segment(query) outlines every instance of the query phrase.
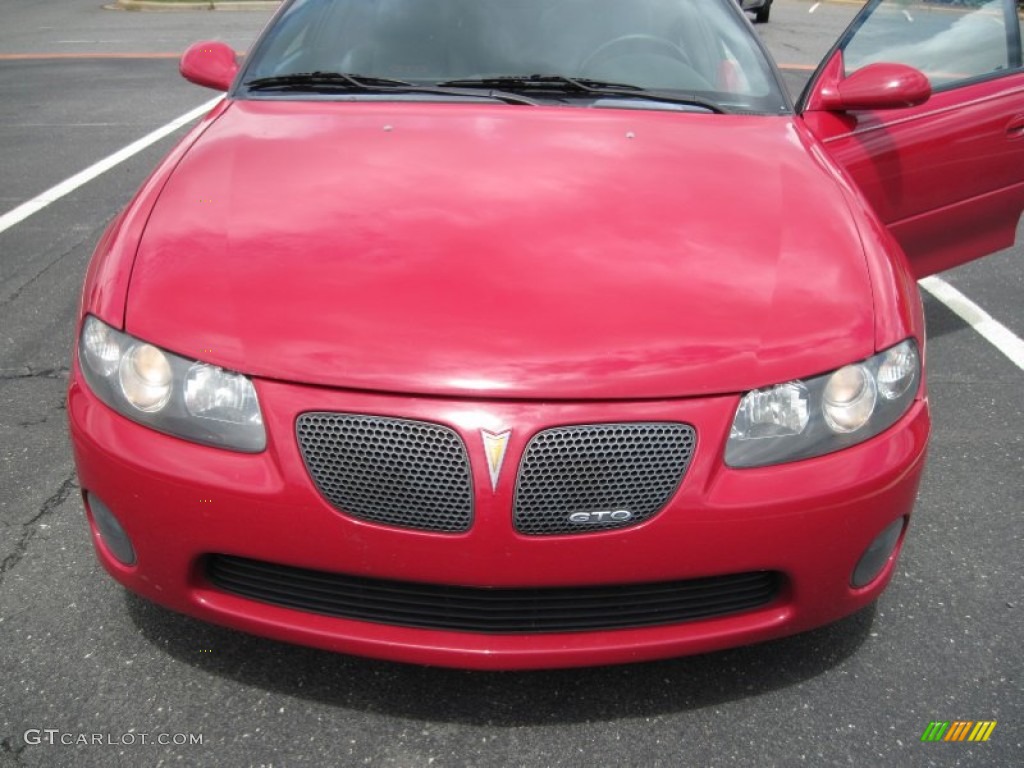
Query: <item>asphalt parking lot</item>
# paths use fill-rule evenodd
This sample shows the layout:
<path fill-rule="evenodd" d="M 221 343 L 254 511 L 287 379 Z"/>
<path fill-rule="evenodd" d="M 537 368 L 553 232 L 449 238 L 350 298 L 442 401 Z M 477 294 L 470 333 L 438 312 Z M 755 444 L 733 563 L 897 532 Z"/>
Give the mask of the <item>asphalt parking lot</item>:
<path fill-rule="evenodd" d="M 496 766 L 791 766 L 795 765 L 1014 766 L 1024 763 L 1024 572 L 1024 371 L 942 304 L 926 295 L 930 395 L 934 423 L 929 464 L 897 575 L 875 607 L 830 627 L 781 641 L 698 657 L 622 667 L 526 673 L 468 673 L 376 662 L 276 643 L 195 622 L 129 596 L 103 572 L 93 556 L 67 441 L 64 396 L 78 294 L 90 253 L 104 227 L 179 135 L 177 131 L 0 233 L 0 766 L 250 765 Z M 258 32 L 268 12 L 129 13 L 101 10 L 98 0 L 0 0 L 0 215 L 210 99 L 214 95 L 179 78 L 173 55 L 198 38 L 220 38 L 243 50 Z M 770 25 L 758 28 L 796 90 L 856 8 L 850 4 L 776 0 Z M 1016 248 L 941 275 L 1018 337 L 1024 337 L 1024 239 Z M 932 720 L 993 720 L 999 723 L 986 743 L 921 743 L 921 734 Z"/>

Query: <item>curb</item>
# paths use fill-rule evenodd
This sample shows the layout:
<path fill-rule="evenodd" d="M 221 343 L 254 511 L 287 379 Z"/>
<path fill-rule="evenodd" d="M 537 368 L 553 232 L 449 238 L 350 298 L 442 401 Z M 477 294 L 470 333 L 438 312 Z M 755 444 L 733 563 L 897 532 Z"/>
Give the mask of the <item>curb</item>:
<path fill-rule="evenodd" d="M 172 12 L 221 10 L 226 11 L 260 11 L 275 10 L 280 4 L 280 0 L 238 0 L 234 2 L 230 2 L 215 0 L 181 0 L 177 2 L 156 2 L 152 0 L 116 0 L 116 2 L 102 6 L 108 10 L 141 11 Z"/>

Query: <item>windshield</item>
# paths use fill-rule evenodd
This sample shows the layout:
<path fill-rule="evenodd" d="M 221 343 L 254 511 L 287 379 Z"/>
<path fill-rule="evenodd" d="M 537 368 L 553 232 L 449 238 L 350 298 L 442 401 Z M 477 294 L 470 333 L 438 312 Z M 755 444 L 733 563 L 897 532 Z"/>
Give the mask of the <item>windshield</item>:
<path fill-rule="evenodd" d="M 294 0 L 267 31 L 251 54 L 237 97 L 254 98 L 363 98 L 424 99 L 488 98 L 488 92 L 509 104 L 551 103 L 572 105 L 691 109 L 696 111 L 780 113 L 789 107 L 766 56 L 733 0 Z"/>

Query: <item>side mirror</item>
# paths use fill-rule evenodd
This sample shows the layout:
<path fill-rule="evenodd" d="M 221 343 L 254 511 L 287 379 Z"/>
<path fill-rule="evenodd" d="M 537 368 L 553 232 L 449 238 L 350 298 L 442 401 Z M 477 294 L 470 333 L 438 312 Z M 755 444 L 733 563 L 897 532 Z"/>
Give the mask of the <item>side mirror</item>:
<path fill-rule="evenodd" d="M 198 85 L 225 92 L 230 88 L 239 69 L 235 51 L 224 42 L 205 41 L 192 44 L 182 56 L 179 63 L 179 70 L 183 77 Z"/>
<path fill-rule="evenodd" d="M 907 65 L 891 63 L 875 63 L 858 70 L 848 77 L 839 81 L 834 87 L 822 92 L 819 108 L 830 111 L 895 109 L 917 106 L 926 102 L 931 97 L 931 85 L 926 76 L 918 70 Z"/>

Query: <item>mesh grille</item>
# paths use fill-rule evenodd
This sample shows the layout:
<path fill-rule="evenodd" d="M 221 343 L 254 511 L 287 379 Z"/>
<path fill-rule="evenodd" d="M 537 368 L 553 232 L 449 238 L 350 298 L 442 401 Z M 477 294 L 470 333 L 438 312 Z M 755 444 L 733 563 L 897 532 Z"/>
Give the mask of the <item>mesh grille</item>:
<path fill-rule="evenodd" d="M 737 613 L 769 604 L 778 595 L 782 577 L 776 572 L 749 572 L 682 581 L 602 586 L 543 588 L 480 588 L 380 580 L 298 568 L 225 555 L 213 555 L 207 559 L 207 576 L 220 589 L 266 603 L 334 617 L 403 626 L 491 633 L 518 634 L 599 630 L 669 624 Z"/>
<path fill-rule="evenodd" d="M 460 532 L 469 529 L 473 515 L 473 494 L 469 463 L 465 447 L 459 436 L 449 428 L 425 422 L 339 413 L 305 413 L 297 421 L 297 436 L 303 459 L 318 489 L 338 510 L 361 519 L 395 526 L 443 532 Z"/>
<path fill-rule="evenodd" d="M 686 470 L 695 446 L 695 431 L 688 425 L 676 423 L 625 423 L 615 424 L 560 427 L 539 432 L 528 444 L 518 474 L 514 508 L 514 525 L 519 532 L 532 535 L 585 533 L 638 524 L 656 514 L 676 491 Z M 632 515 L 626 520 L 608 520 L 604 522 L 573 522 L 568 518 L 574 513 L 612 512 L 626 509 Z"/>

